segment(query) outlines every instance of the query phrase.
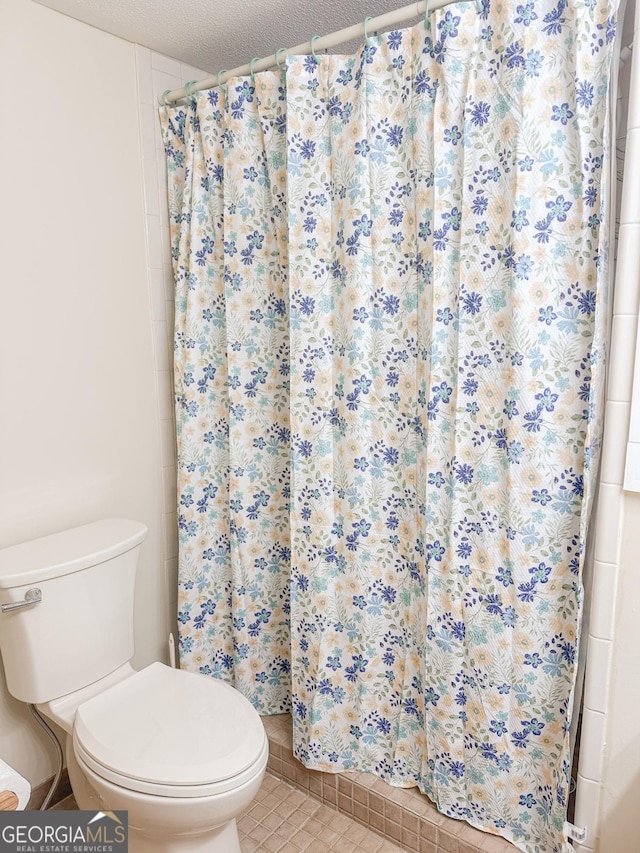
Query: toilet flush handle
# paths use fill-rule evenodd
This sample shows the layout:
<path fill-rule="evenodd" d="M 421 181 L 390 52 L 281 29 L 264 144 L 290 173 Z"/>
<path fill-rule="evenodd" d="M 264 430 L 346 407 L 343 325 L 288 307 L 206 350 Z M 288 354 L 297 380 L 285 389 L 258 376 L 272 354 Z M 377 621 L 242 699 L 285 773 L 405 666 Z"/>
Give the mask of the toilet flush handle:
<path fill-rule="evenodd" d="M 28 590 L 25 594 L 24 600 L 16 602 L 4 604 L 0 607 L 3 613 L 9 612 L 42 602 L 42 591 L 38 588 L 33 588 Z"/>

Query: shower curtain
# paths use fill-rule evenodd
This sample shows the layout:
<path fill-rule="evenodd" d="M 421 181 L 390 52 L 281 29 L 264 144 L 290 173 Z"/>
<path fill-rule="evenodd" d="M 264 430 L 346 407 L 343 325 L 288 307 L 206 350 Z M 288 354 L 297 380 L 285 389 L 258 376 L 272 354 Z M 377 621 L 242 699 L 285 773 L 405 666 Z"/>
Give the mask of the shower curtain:
<path fill-rule="evenodd" d="M 288 57 L 286 69 L 238 79 L 161 113 L 167 154 L 176 300 L 175 367 L 179 481 L 181 663 L 190 669 L 230 680 L 265 714 L 292 710 L 295 753 L 309 768 L 372 771 L 396 786 L 419 786 L 444 813 L 509 839 L 528 853 L 571 850 L 563 833 L 569 778 L 568 739 L 582 598 L 581 568 L 600 445 L 607 322 L 607 114 L 609 70 L 615 33 L 615 0 L 457 3 L 430 14 L 430 22 L 370 39 L 354 56 Z"/>

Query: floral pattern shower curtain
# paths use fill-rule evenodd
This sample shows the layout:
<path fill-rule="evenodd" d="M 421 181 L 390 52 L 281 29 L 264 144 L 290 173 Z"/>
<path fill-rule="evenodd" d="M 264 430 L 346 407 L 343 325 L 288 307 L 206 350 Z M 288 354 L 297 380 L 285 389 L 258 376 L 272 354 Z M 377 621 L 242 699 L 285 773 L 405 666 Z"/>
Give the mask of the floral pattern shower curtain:
<path fill-rule="evenodd" d="M 182 664 L 208 675 L 231 679 L 263 714 L 290 709 L 289 536 L 289 349 L 287 260 L 285 106 L 277 75 L 263 75 L 260 100 L 248 80 L 231 81 L 229 104 L 223 91 L 209 90 L 189 112 L 175 110 L 166 128 L 170 182 L 169 191 L 176 293 L 175 372 L 179 486 L 180 657 Z"/>
<path fill-rule="evenodd" d="M 582 596 L 580 575 L 600 442 L 607 316 L 606 180 L 608 80 L 616 23 L 613 3 L 523 0 L 522 4 L 456 3 L 430 15 L 430 23 L 376 37 L 353 56 L 288 57 L 286 71 L 239 78 L 162 114 L 168 158 L 176 296 L 176 390 L 180 491 L 180 607 L 182 666 L 232 680 L 264 714 L 292 708 L 295 753 L 309 768 L 372 771 L 398 786 L 418 785 L 445 813 L 504 836 L 531 853 L 570 850 L 563 833 L 569 777 L 568 737 Z"/>

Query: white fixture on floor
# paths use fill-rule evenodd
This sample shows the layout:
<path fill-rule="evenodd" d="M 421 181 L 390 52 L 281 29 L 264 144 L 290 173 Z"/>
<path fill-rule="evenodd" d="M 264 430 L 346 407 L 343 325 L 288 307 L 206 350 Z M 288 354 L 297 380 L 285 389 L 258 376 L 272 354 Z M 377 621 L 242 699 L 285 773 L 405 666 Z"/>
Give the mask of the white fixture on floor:
<path fill-rule="evenodd" d="M 268 755 L 268 742 L 260 717 L 247 699 L 224 682 L 155 663 L 137 672 L 132 668 L 134 583 L 140 545 L 148 532 L 142 523 L 121 519 L 108 519 L 0 550 L 0 643 L 9 692 L 16 698 L 35 705 L 44 717 L 60 726 L 66 733 L 66 756 L 71 784 L 80 809 L 128 810 L 130 853 L 240 853 L 235 817 L 250 805 L 262 782 Z"/>

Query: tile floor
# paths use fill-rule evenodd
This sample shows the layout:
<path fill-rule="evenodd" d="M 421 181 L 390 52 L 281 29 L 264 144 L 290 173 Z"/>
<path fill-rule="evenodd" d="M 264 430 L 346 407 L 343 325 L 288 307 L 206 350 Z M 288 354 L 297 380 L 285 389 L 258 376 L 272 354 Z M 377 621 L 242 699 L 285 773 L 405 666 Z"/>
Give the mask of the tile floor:
<path fill-rule="evenodd" d="M 257 797 L 247 811 L 238 819 L 238 824 L 242 853 L 297 853 L 302 850 L 308 853 L 328 853 L 333 850 L 342 853 L 401 853 L 403 849 L 333 808 L 329 807 L 289 784 L 267 773 Z M 77 809 L 74 797 L 70 796 L 58 803 L 53 809 Z"/>
<path fill-rule="evenodd" d="M 269 771 L 277 777 L 320 800 L 322 804 L 352 818 L 369 831 L 374 830 L 386 838 L 391 847 L 385 849 L 400 849 L 409 853 L 517 853 L 517 849 L 503 838 L 480 831 L 460 820 L 454 820 L 439 813 L 434 804 L 416 788 L 403 789 L 390 786 L 373 774 L 348 772 L 338 774 L 324 773 L 307 769 L 292 755 L 292 730 L 290 714 L 262 717 L 270 742 Z"/>
<path fill-rule="evenodd" d="M 321 853 L 325 851 L 338 851 L 346 853 L 394 853 L 403 849 L 373 831 L 361 825 L 351 818 L 326 805 L 268 773 L 257 798 L 247 812 L 237 821 L 243 853 L 266 851 Z"/>

